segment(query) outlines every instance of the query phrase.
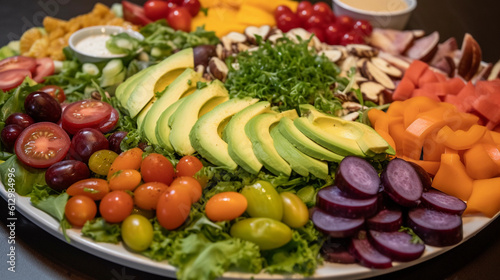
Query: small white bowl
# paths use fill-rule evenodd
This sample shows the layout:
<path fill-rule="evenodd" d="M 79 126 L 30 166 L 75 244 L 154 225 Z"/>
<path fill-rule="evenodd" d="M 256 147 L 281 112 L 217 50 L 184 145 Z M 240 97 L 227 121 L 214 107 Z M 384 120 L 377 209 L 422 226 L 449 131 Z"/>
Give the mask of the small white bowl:
<path fill-rule="evenodd" d="M 379 12 L 364 10 L 352 7 L 339 0 L 333 0 L 333 10 L 336 15 L 346 15 L 351 17 L 355 19 L 360 19 L 367 20 L 371 23 L 373 27 L 378 27 L 382 28 L 402 30 L 406 25 L 410 17 L 412 11 L 416 8 L 417 4 L 417 0 L 399 0 L 406 2 L 407 8 L 398 11 L 388 12 Z"/>
<path fill-rule="evenodd" d="M 78 30 L 71 35 L 68 42 L 70 47 L 74 52 L 76 57 L 82 62 L 88 62 L 92 63 L 104 61 L 116 58 L 120 58 L 126 56 L 125 54 L 114 54 L 110 53 L 106 54 L 97 54 L 92 52 L 87 49 L 81 49 L 77 47 L 78 43 L 87 38 L 92 36 L 109 35 L 114 35 L 125 32 L 129 34 L 130 36 L 139 40 L 143 40 L 145 38 L 140 33 L 135 31 L 118 26 L 93 26 Z"/>

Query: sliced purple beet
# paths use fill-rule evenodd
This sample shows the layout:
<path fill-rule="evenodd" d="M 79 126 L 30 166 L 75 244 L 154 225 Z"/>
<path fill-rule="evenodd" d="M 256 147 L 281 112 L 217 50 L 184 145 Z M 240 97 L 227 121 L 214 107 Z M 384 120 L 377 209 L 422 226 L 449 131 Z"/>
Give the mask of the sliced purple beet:
<path fill-rule="evenodd" d="M 356 218 L 373 216 L 377 210 L 377 196 L 372 196 L 371 198 L 359 199 L 350 198 L 337 187 L 335 186 L 330 186 L 320 190 L 317 195 L 317 201 L 318 207 L 328 213 L 345 218 Z"/>
<path fill-rule="evenodd" d="M 363 218 L 353 219 L 346 218 L 335 216 L 328 214 L 320 209 L 315 209 L 312 215 L 312 220 L 318 230 L 324 233 L 336 238 L 340 238 L 349 237 L 355 235 L 364 225 L 365 220 Z"/>
<path fill-rule="evenodd" d="M 423 191 L 422 183 L 417 173 L 410 163 L 401 159 L 397 158 L 392 160 L 381 174 L 381 178 L 385 191 L 389 197 L 401 206 L 410 207 L 418 205 L 421 196 Z"/>
<path fill-rule="evenodd" d="M 361 158 L 353 156 L 347 156 L 340 163 L 335 179 L 335 184 L 343 191 L 350 196 L 356 198 L 368 198 L 377 194 L 380 184 L 380 179 L 377 172 L 373 166 L 365 160 Z"/>
<path fill-rule="evenodd" d="M 446 213 L 421 207 L 412 209 L 408 213 L 408 226 L 428 245 L 440 247 L 453 245 L 459 243 L 463 237 L 463 233 L 462 220 L 460 216 Z"/>
<path fill-rule="evenodd" d="M 369 232 L 369 240 L 373 247 L 383 254 L 396 261 L 406 262 L 414 260 L 420 257 L 423 253 L 425 249 L 425 245 L 422 243 L 413 243 L 411 235 L 405 232 L 394 231 L 392 232 L 382 232 L 371 230 Z"/>
<path fill-rule="evenodd" d="M 419 165 L 413 162 L 407 162 L 410 163 L 417 173 L 422 183 L 423 189 L 425 191 L 432 189 L 432 183 L 431 178 L 428 172 Z"/>
<path fill-rule="evenodd" d="M 363 238 L 365 239 L 352 238 L 350 246 L 350 251 L 360 263 L 364 266 L 371 268 L 388 268 L 392 267 L 392 260 L 375 249 L 368 240 L 369 239 Z"/>
<path fill-rule="evenodd" d="M 428 208 L 444 212 L 451 214 L 460 215 L 463 213 L 466 208 L 466 203 L 459 199 L 453 196 L 451 196 L 442 192 L 434 190 L 432 190 L 423 193 L 421 199 L 422 205 Z"/>
<path fill-rule="evenodd" d="M 379 211 L 376 215 L 366 220 L 366 224 L 368 229 L 387 232 L 396 231 L 400 229 L 402 225 L 402 213 L 400 210 L 392 209 L 384 209 Z"/>
<path fill-rule="evenodd" d="M 340 239 L 336 238 L 334 239 L 330 239 L 325 242 L 321 250 L 324 260 L 328 262 L 348 264 L 355 263 L 356 261 L 355 257 L 349 252 L 349 247 L 350 239 Z"/>

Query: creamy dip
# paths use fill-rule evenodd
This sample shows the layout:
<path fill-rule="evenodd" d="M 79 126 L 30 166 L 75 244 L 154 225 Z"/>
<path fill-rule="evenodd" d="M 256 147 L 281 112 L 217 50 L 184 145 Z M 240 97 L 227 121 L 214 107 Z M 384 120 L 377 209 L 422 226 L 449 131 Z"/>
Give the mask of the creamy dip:
<path fill-rule="evenodd" d="M 78 42 L 75 47 L 79 52 L 98 57 L 109 57 L 117 55 L 112 53 L 106 48 L 106 40 L 110 39 L 110 35 L 102 34 L 100 35 L 95 35 L 87 37 Z"/>
<path fill-rule="evenodd" d="M 408 7 L 407 3 L 403 0 L 339 0 L 342 2 L 352 7 L 362 10 L 378 12 L 392 12 L 404 10 Z"/>

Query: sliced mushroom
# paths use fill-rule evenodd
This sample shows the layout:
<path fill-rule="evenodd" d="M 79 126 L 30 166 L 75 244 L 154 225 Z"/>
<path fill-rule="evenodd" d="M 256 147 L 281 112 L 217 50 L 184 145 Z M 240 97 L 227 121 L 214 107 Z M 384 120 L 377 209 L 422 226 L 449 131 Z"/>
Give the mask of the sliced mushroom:
<path fill-rule="evenodd" d="M 389 76 L 379 69 L 372 63 L 370 61 L 366 60 L 364 63 L 362 68 L 363 72 L 368 79 L 379 83 L 383 86 L 388 89 L 395 89 L 395 86 L 393 82 L 390 78 Z"/>
<path fill-rule="evenodd" d="M 338 50 L 323 50 L 318 53 L 320 55 L 325 55 L 330 61 L 334 62 L 334 63 L 339 61 L 342 57 L 342 52 Z"/>
<path fill-rule="evenodd" d="M 433 64 L 433 68 L 434 67 L 444 72 L 444 74 L 448 76 L 449 77 L 454 77 L 456 68 L 456 66 L 455 62 L 453 58 L 449 56 L 444 56 L 441 60 Z"/>
<path fill-rule="evenodd" d="M 459 62 L 458 67 L 458 74 L 468 81 L 476 74 L 480 65 L 482 58 L 482 54 L 480 46 L 477 42 L 471 35 L 467 33 L 464 37 L 461 51 L 462 55 Z"/>
<path fill-rule="evenodd" d="M 345 72 L 345 73 L 349 72 L 352 67 L 357 67 L 357 64 L 358 58 L 354 56 L 347 56 L 343 62 L 341 66 L 341 72 Z"/>
<path fill-rule="evenodd" d="M 359 116 L 359 112 L 352 112 L 350 113 L 349 113 L 341 117 L 343 119 L 349 121 L 355 121 L 357 120 Z"/>
<path fill-rule="evenodd" d="M 374 65 L 385 73 L 392 77 L 396 78 L 400 78 L 403 76 L 403 72 L 398 68 L 394 66 L 393 67 L 390 63 L 383 59 L 379 57 L 373 57 L 372 56 L 371 61 Z"/>
<path fill-rule="evenodd" d="M 222 38 L 227 40 L 232 44 L 240 43 L 244 43 L 247 41 L 247 37 L 246 35 L 238 32 L 230 32 Z"/>
<path fill-rule="evenodd" d="M 381 101 L 383 104 L 383 93 L 386 88 L 380 84 L 376 82 L 370 81 L 366 82 L 365 82 L 360 85 L 360 90 L 363 96 L 364 100 L 372 101 L 373 102 L 377 104 L 381 104 Z"/>
<path fill-rule="evenodd" d="M 471 80 L 472 83 L 475 84 L 479 81 L 482 80 L 486 80 L 490 74 L 492 70 L 493 66 L 493 64 L 484 62 L 481 62 L 480 65 L 479 69 L 476 74 Z"/>
<path fill-rule="evenodd" d="M 500 59 L 492 68 L 490 73 L 487 79 L 489 80 L 493 80 L 497 78 L 500 78 Z"/>
<path fill-rule="evenodd" d="M 229 70 L 226 64 L 220 59 L 216 57 L 212 57 L 212 58 L 209 62 L 208 71 L 211 75 L 213 78 L 218 79 L 224 82 L 226 78 L 229 71 Z"/>
<path fill-rule="evenodd" d="M 256 44 L 256 36 L 261 36 L 262 40 L 266 40 L 270 33 L 271 29 L 272 28 L 268 25 L 264 25 L 260 27 L 252 26 L 247 27 L 244 32 L 248 40 L 251 44 Z"/>
<path fill-rule="evenodd" d="M 402 70 L 405 70 L 409 68 L 410 62 L 407 61 L 403 59 L 398 56 L 393 55 L 386 52 L 380 51 L 378 57 L 385 60 L 389 63 L 398 68 Z"/>
<path fill-rule="evenodd" d="M 418 39 L 421 38 L 425 36 L 425 31 L 423 30 L 413 30 L 410 32 L 412 32 L 414 37 L 416 38 L 414 39 Z"/>
<path fill-rule="evenodd" d="M 378 55 L 379 50 L 374 48 L 367 45 L 359 44 L 351 44 L 346 46 L 347 52 L 358 57 L 363 57 L 368 58 L 373 57 Z"/>
<path fill-rule="evenodd" d="M 448 56 L 452 57 L 455 50 L 458 50 L 458 45 L 456 40 L 454 37 L 450 37 L 450 38 L 442 43 L 438 44 L 438 50 L 429 64 L 434 66 L 434 64 L 439 62 L 443 57 Z"/>
<path fill-rule="evenodd" d="M 429 35 L 419 39 L 415 40 L 413 44 L 406 52 L 406 54 L 409 58 L 423 61 L 428 62 L 433 58 L 436 53 L 438 49 L 439 37 L 440 39 L 439 33 L 436 31 Z"/>
<path fill-rule="evenodd" d="M 412 31 L 402 31 L 389 29 L 375 28 L 374 27 L 370 40 L 371 45 L 384 51 L 393 54 L 397 55 L 402 54 L 411 46 L 415 38 Z"/>

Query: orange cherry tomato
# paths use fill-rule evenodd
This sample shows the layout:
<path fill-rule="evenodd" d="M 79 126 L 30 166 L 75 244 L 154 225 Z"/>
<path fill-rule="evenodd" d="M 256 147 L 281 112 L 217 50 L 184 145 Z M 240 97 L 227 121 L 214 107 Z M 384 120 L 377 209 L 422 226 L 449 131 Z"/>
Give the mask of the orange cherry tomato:
<path fill-rule="evenodd" d="M 133 191 L 141 182 L 141 173 L 134 169 L 126 169 L 124 170 L 120 170 L 114 173 L 109 180 L 109 187 L 111 191 L 118 190 L 126 190 Z"/>
<path fill-rule="evenodd" d="M 133 198 L 127 193 L 123 191 L 112 191 L 105 196 L 101 201 L 99 207 L 99 211 L 101 215 L 107 222 L 112 223 L 118 223 L 122 221 L 126 218 L 132 213 L 133 209 Z"/>
<path fill-rule="evenodd" d="M 121 153 L 113 162 L 110 167 L 108 174 L 108 179 L 110 179 L 112 175 L 116 172 L 120 170 L 128 169 L 132 169 L 139 170 L 142 161 L 142 157 L 143 151 L 139 148 L 133 148 Z"/>
<path fill-rule="evenodd" d="M 176 166 L 177 175 L 178 177 L 185 176 L 189 176 L 191 177 L 195 175 L 198 171 L 202 169 L 203 165 L 201 161 L 197 158 L 193 156 L 183 156 L 179 161 Z"/>
<path fill-rule="evenodd" d="M 151 210 L 156 209 L 160 195 L 168 189 L 167 185 L 160 182 L 149 182 L 141 185 L 135 189 L 134 194 L 134 202 L 136 206 L 142 209 L 147 210 Z"/>
<path fill-rule="evenodd" d="M 205 209 L 206 214 L 209 219 L 215 222 L 221 221 L 232 220 L 242 215 L 246 211 L 247 205 L 247 199 L 241 194 L 237 192 L 223 192 L 215 195 L 210 198 L 207 203 Z"/>
<path fill-rule="evenodd" d="M 86 196 L 81 195 L 77 195 L 70 198 L 67 202 L 65 208 L 65 215 L 68 221 L 74 226 L 80 227 L 84 225 L 86 221 L 91 220 L 96 216 L 97 212 L 97 207 L 95 202 L 90 198 Z"/>
<path fill-rule="evenodd" d="M 100 200 L 110 191 L 108 183 L 106 180 L 94 178 L 90 178 L 88 179 L 80 180 L 71 185 L 66 191 L 68 195 L 72 196 L 83 195 L 88 197 L 95 201 Z"/>
<path fill-rule="evenodd" d="M 169 188 L 169 189 L 173 189 L 175 188 L 180 190 L 181 191 L 186 191 L 191 198 L 193 204 L 194 203 L 198 201 L 201 197 L 202 193 L 202 189 L 200 184 L 197 180 L 192 177 L 189 177 L 185 176 L 183 177 L 177 177 L 171 184 Z"/>
<path fill-rule="evenodd" d="M 192 203 L 191 202 L 191 198 L 187 192 L 176 189 L 169 188 L 169 189 L 161 194 L 157 205 L 156 212 L 158 221 L 162 227 L 168 230 L 172 230 L 177 228 L 181 226 L 189 216 L 190 211 Z"/>
<path fill-rule="evenodd" d="M 170 185 L 172 182 L 175 174 L 175 170 L 171 162 L 167 158 L 160 154 L 155 153 L 151 153 L 142 160 L 141 168 L 141 172 L 143 177 L 144 182 L 161 182 L 165 184 Z"/>

